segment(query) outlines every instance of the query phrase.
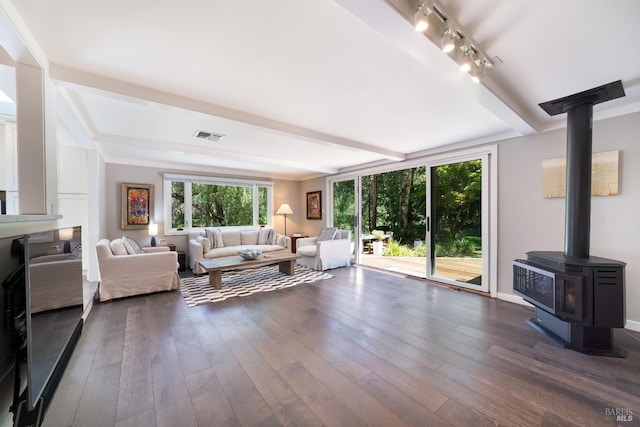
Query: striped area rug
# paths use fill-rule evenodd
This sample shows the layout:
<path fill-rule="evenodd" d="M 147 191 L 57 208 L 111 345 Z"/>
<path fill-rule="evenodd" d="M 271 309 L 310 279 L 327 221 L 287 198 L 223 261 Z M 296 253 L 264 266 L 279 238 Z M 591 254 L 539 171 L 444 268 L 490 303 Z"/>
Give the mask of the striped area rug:
<path fill-rule="evenodd" d="M 255 269 L 227 272 L 222 273 L 222 288 L 217 290 L 211 286 L 207 275 L 181 279 L 180 291 L 183 296 L 188 307 L 193 307 L 203 304 L 223 301 L 229 298 L 250 296 L 255 293 L 272 291 L 291 287 L 305 283 L 311 283 L 318 280 L 332 278 L 331 274 L 313 270 L 297 265 L 295 267 L 295 274 L 291 276 L 281 273 L 278 266 L 274 265 Z"/>

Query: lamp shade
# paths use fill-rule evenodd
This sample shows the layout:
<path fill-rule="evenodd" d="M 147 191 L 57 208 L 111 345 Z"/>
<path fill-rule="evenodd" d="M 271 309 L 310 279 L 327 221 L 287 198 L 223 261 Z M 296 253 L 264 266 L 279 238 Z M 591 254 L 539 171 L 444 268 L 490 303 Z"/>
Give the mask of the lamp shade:
<path fill-rule="evenodd" d="M 73 234 L 74 230 L 71 226 L 70 228 L 64 228 L 59 230 L 59 239 L 63 241 L 68 241 L 73 239 Z"/>
<path fill-rule="evenodd" d="M 285 203 L 281 205 L 276 212 L 276 214 L 280 215 L 281 214 L 287 215 L 292 214 L 294 213 L 291 208 L 288 204 Z"/>
<path fill-rule="evenodd" d="M 156 241 L 155 236 L 159 235 L 158 234 L 158 224 L 156 223 L 150 222 L 148 226 L 148 234 L 153 237 L 151 237 L 151 241 L 150 243 L 152 247 L 156 247 Z"/>

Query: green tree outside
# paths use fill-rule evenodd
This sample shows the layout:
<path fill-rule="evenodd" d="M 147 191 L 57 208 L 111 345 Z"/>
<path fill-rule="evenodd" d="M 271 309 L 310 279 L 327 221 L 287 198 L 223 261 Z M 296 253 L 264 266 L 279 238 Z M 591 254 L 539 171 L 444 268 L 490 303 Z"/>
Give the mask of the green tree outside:
<path fill-rule="evenodd" d="M 426 246 L 411 249 L 415 240 L 425 240 L 427 215 L 426 207 L 427 187 L 426 167 L 418 167 L 362 177 L 362 229 L 365 234 L 375 230 L 393 231 L 394 244 L 387 250 L 387 254 L 405 256 L 409 252 L 417 256 L 425 256 Z M 482 164 L 481 159 L 438 166 L 432 169 L 432 199 L 434 210 L 432 222 L 435 227 L 436 253 L 440 255 L 474 255 L 481 247 L 481 212 Z M 355 200 L 353 192 L 353 181 L 334 182 L 334 226 L 352 229 Z M 410 249 L 402 249 L 397 245 L 402 245 Z"/>
<path fill-rule="evenodd" d="M 233 226 L 244 226 L 253 224 L 253 187 L 243 186 L 233 186 L 199 183 L 191 183 L 192 197 L 192 227 Z M 185 182 L 175 181 L 172 184 L 172 228 L 184 228 Z M 258 187 L 258 224 L 267 224 L 268 218 L 267 205 L 268 191 L 266 187 Z"/>

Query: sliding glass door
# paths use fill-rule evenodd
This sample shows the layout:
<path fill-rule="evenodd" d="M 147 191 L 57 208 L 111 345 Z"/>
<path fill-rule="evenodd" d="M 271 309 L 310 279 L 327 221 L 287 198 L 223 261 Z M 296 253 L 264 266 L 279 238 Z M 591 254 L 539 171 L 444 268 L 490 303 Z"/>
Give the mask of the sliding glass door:
<path fill-rule="evenodd" d="M 484 280 L 485 232 L 487 224 L 483 207 L 486 203 L 483 187 L 484 162 L 481 157 L 467 160 L 429 166 L 429 214 L 428 277 L 433 280 L 484 291 L 488 291 L 488 281 Z"/>
<path fill-rule="evenodd" d="M 424 166 L 415 167 L 361 176 L 362 226 L 360 264 L 419 277 L 426 277 L 426 247 L 425 243 L 426 221 L 426 179 Z"/>
<path fill-rule="evenodd" d="M 358 214 L 356 192 L 358 181 L 354 178 L 331 182 L 332 204 L 332 216 L 331 221 L 333 226 L 342 229 L 351 231 L 352 247 L 351 257 L 353 262 L 357 262 L 355 258 L 358 247 L 357 243 L 359 239 L 356 238 L 358 231 L 357 222 Z"/>
<path fill-rule="evenodd" d="M 420 161 L 407 162 L 394 169 L 370 168 L 357 175 L 342 175 L 327 179 L 331 218 L 329 224 L 351 230 L 353 238 L 353 261 L 362 265 L 429 279 L 439 282 L 472 289 L 497 295 L 497 218 L 497 149 L 494 145 L 453 153 L 446 153 Z"/>

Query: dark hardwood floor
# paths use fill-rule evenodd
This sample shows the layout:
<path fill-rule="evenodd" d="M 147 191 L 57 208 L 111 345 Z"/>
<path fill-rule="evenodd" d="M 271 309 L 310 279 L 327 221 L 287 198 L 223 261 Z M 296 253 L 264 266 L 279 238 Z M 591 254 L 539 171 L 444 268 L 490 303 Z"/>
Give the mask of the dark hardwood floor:
<path fill-rule="evenodd" d="M 355 267 L 332 270 L 333 279 L 187 309 L 179 292 L 153 294 L 95 305 L 44 421 L 46 426 L 263 426 L 366 425 L 389 426 L 492 425 L 515 426 L 591 426 L 640 425 L 640 333 L 616 329 L 616 344 L 629 351 L 626 359 L 591 357 L 562 348 L 524 323 L 533 314 L 529 308 L 414 280 Z M 633 421 L 617 423 L 611 412 L 616 409 L 631 409 Z"/>

